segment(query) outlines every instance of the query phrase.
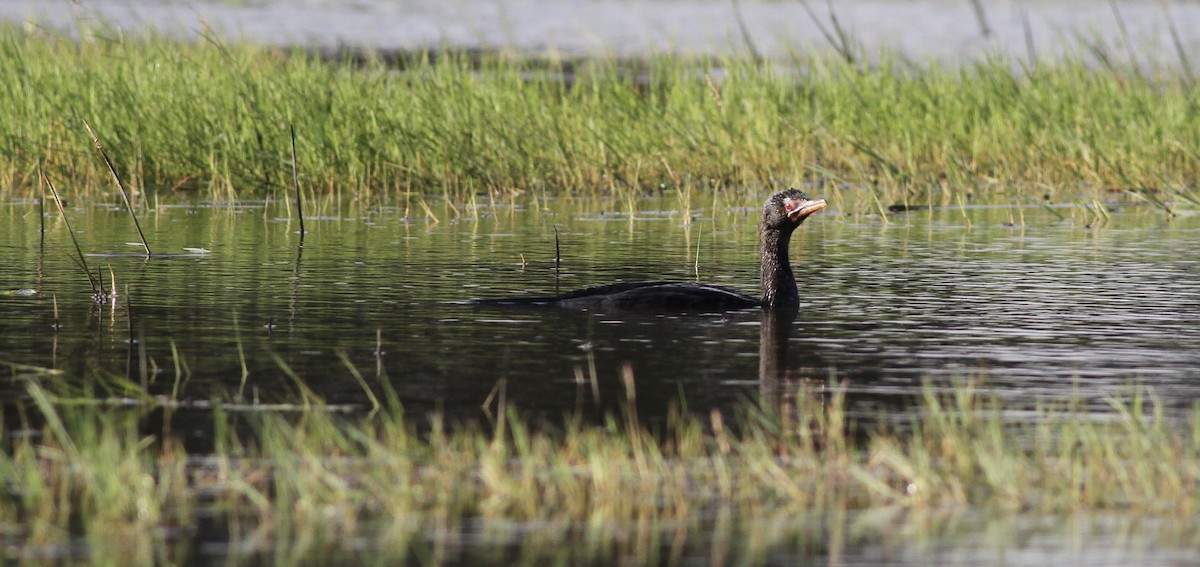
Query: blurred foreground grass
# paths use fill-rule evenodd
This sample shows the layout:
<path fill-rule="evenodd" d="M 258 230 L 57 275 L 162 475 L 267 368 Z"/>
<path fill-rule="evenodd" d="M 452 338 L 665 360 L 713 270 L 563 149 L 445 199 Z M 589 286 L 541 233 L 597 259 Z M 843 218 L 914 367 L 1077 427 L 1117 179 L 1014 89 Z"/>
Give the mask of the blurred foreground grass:
<path fill-rule="evenodd" d="M 490 425 L 414 425 L 393 400 L 372 414 L 333 412 L 315 398 L 284 411 L 213 401 L 212 453 L 190 454 L 171 425 L 172 404 L 132 395 L 114 407 L 86 397 L 55 396 L 42 377 L 26 375 L 25 427 L 4 430 L 0 477 L 7 489 L 0 506 L 8 556 L 25 559 L 67 554 L 102 562 L 129 557 L 139 563 L 178 561 L 196 539 L 224 542 L 224 553 L 245 559 L 269 552 L 280 563 L 359 553 L 383 563 L 404 559 L 438 563 L 465 549 L 519 550 L 525 562 L 566 561 L 676 562 L 683 553 L 756 563 L 778 546 L 825 545 L 829 523 L 852 514 L 875 518 L 884 532 L 900 513 L 910 532 L 928 534 L 950 514 L 995 515 L 1030 513 L 1040 517 L 1115 511 L 1133 517 L 1190 525 L 1200 502 L 1200 411 L 1185 419 L 1163 417 L 1152 392 L 1132 389 L 1128 398 L 1107 400 L 1111 411 L 1098 415 L 1074 401 L 1012 406 L 967 383 L 939 393 L 928 387 L 902 426 L 886 425 L 864 433 L 846 420 L 844 391 L 836 387 L 793 386 L 775 407 L 748 407 L 736 415 L 671 413 L 667 422 L 653 428 L 638 424 L 636 416 L 616 414 L 599 423 L 569 418 L 557 425 L 530 422 L 516 408 L 500 408 Z"/>

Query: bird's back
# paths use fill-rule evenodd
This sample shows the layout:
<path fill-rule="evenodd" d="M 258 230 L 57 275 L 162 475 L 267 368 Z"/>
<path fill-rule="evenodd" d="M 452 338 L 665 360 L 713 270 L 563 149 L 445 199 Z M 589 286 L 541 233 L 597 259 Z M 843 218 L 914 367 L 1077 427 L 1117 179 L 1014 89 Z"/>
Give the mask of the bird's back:
<path fill-rule="evenodd" d="M 526 297 L 506 299 L 477 300 L 476 305 L 550 305 L 573 309 L 612 311 L 651 311 L 676 312 L 699 311 L 720 311 L 761 307 L 759 299 L 719 286 L 661 281 L 640 281 L 616 283 L 592 287 L 556 296 Z"/>

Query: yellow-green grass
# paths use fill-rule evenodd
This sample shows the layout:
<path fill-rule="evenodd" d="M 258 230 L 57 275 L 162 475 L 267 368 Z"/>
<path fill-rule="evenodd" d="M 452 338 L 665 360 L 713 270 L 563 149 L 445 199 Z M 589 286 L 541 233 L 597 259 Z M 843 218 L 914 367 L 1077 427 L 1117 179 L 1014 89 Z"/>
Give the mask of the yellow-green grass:
<path fill-rule="evenodd" d="M 1049 515 L 1116 511 L 1133 517 L 1191 521 L 1200 503 L 1200 411 L 1186 417 L 1165 418 L 1152 392 L 1109 400 L 1109 413 L 1084 412 L 1077 401 L 1012 406 L 967 383 L 938 394 L 928 387 L 903 426 L 878 426 L 853 434 L 843 389 L 794 387 L 778 407 L 699 415 L 671 411 L 663 424 L 648 426 L 625 414 L 599 424 L 568 418 L 558 425 L 531 422 L 509 407 L 488 428 L 470 425 L 418 427 L 392 402 L 370 416 L 325 411 L 317 399 L 282 412 L 215 407 L 212 414 L 213 454 L 188 455 L 181 432 L 172 431 L 171 407 L 97 405 L 92 397 L 55 396 L 44 382 L 55 376 L 28 377 L 26 418 L 41 424 L 33 430 L 6 431 L 0 459 L 0 518 L 11 555 L 32 559 L 81 540 L 92 559 L 133 557 L 143 563 L 164 560 L 195 536 L 200 516 L 228 531 L 233 553 L 273 552 L 282 561 L 371 549 L 370 557 L 436 559 L 432 542 L 451 541 L 473 526 L 490 526 L 501 543 L 514 539 L 534 546 L 532 561 L 562 553 L 564 537 L 591 543 L 600 558 L 622 540 L 630 555 L 658 560 L 659 547 L 636 550 L 643 535 L 659 543 L 677 538 L 721 546 L 713 537 L 732 537 L 741 553 L 757 554 L 801 528 L 851 514 L 906 513 L 910 522 L 935 522 L 949 513 Z M 165 412 L 164 425 L 149 429 L 146 411 Z"/>
<path fill-rule="evenodd" d="M 315 196 L 384 199 L 408 192 L 444 194 L 461 203 L 477 193 L 641 191 L 680 186 L 760 187 L 814 183 L 865 210 L 885 201 L 957 203 L 970 196 L 1102 198 L 1108 189 L 1133 189 L 1164 206 L 1196 201 L 1193 187 L 1200 167 L 1200 122 L 1187 80 L 1166 67 L 1150 72 L 1089 64 L 1085 54 L 1026 69 L 1005 58 L 947 66 L 906 62 L 884 52 L 870 68 L 798 53 L 789 61 L 759 62 L 745 58 L 699 59 L 662 55 L 642 61 L 530 59 L 515 55 L 413 54 L 399 64 L 376 60 L 329 60 L 294 51 L 212 40 L 194 43 L 96 33 L 79 40 L 6 28 L 0 31 L 0 189 L 25 195 L 39 191 L 38 166 L 70 194 L 111 191 L 111 179 L 83 124 L 92 124 L 123 179 L 135 189 L 197 191 L 211 198 L 244 198 L 283 194 L 291 183 L 290 126 L 295 128 L 301 185 Z"/>

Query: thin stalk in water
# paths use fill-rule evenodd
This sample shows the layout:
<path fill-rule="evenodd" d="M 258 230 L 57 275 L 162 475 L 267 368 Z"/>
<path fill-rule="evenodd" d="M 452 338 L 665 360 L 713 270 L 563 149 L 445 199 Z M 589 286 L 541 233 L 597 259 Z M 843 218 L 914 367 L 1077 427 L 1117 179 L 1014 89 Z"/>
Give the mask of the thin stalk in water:
<path fill-rule="evenodd" d="M 42 178 L 54 198 L 64 222 L 77 254 L 75 260 L 88 278 L 89 284 L 94 294 L 98 294 L 100 291 L 96 281 L 91 274 L 86 262 L 85 257 L 71 227 L 62 201 L 53 184 L 45 174 L 40 172 Z"/>
<path fill-rule="evenodd" d="M 240 384 L 235 398 L 240 401 L 243 397 L 244 390 L 249 373 L 248 366 L 246 359 L 244 347 L 240 333 L 240 326 L 236 309 L 232 313 L 235 339 L 241 367 Z"/>
<path fill-rule="evenodd" d="M 560 270 L 561 266 L 561 254 L 560 245 L 559 232 L 556 226 L 552 228 L 554 228 L 555 238 L 555 267 L 556 271 Z"/>
<path fill-rule="evenodd" d="M 54 318 L 54 322 L 52 328 L 55 332 L 59 331 L 61 328 L 58 303 L 57 300 L 57 296 L 55 292 L 52 292 L 52 301 Z"/>
<path fill-rule="evenodd" d="M 559 293 L 560 278 L 561 272 L 561 258 L 559 234 L 558 228 L 555 225 L 554 229 L 555 237 L 555 294 Z"/>
<path fill-rule="evenodd" d="M 40 223 L 39 228 L 39 251 L 44 251 L 45 229 L 45 208 L 44 204 L 45 200 L 45 195 L 43 191 L 42 199 L 40 199 L 38 203 L 39 207 L 39 219 Z"/>
<path fill-rule="evenodd" d="M 135 213 L 131 200 L 121 180 L 106 151 L 103 147 L 94 131 L 85 119 L 84 124 L 90 135 L 96 148 L 100 153 L 114 180 L 132 219 L 147 257 L 151 257 L 151 251 Z"/>
<path fill-rule="evenodd" d="M 300 186 L 298 180 L 298 168 L 297 163 L 294 124 L 289 126 L 291 141 L 291 156 L 293 180 L 293 185 L 295 192 L 295 198 L 300 229 L 300 237 L 302 242 L 305 232 L 304 221 L 302 207 L 302 199 Z"/>
<path fill-rule="evenodd" d="M 129 293 L 129 287 L 127 283 L 125 286 L 125 301 L 127 326 L 128 342 L 131 352 L 135 343 L 135 339 L 133 323 L 133 318 L 132 299 Z"/>

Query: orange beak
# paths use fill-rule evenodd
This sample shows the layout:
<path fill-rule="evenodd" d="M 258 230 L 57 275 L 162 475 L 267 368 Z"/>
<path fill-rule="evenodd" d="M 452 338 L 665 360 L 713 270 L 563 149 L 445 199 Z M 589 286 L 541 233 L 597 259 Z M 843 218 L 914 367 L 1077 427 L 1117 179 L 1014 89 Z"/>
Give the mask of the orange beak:
<path fill-rule="evenodd" d="M 798 203 L 797 206 L 787 214 L 790 219 L 798 221 L 803 220 L 808 216 L 827 207 L 827 201 L 824 199 L 819 199 L 815 200 L 808 200 Z M 790 201 L 786 204 L 790 207 Z"/>

